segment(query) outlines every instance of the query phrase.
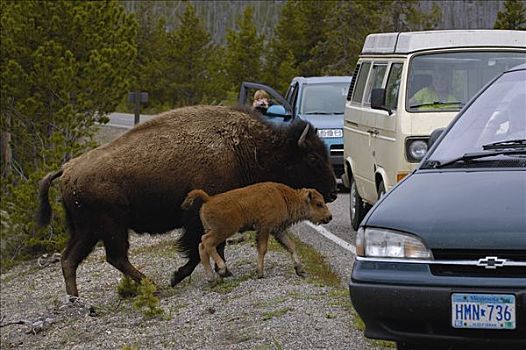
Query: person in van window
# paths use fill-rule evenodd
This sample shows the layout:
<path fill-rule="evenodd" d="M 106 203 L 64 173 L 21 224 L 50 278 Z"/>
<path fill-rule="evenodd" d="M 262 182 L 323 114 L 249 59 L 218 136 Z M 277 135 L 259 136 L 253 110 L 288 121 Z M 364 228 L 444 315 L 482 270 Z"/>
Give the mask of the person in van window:
<path fill-rule="evenodd" d="M 451 107 L 448 103 L 458 103 L 458 99 L 451 93 L 451 72 L 448 68 L 434 67 L 431 76 L 431 84 L 419 90 L 410 98 L 409 103 L 410 108 L 433 109 L 440 108 L 440 104 L 445 104 Z"/>
<path fill-rule="evenodd" d="M 254 95 L 254 97 L 252 107 L 257 110 L 263 114 L 265 114 L 270 104 L 270 97 L 266 91 L 262 90 L 257 90 Z"/>

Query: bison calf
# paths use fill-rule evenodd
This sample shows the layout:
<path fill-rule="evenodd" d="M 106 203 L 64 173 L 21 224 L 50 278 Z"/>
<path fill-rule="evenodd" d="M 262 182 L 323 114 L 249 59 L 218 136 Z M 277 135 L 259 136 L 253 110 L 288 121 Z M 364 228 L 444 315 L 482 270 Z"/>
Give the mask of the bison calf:
<path fill-rule="evenodd" d="M 264 256 L 267 250 L 268 238 L 271 233 L 280 236 L 282 245 L 291 253 L 297 275 L 304 276 L 304 271 L 293 244 L 284 231 L 294 223 L 304 220 L 308 220 L 316 224 L 327 223 L 331 220 L 332 216 L 321 194 L 314 189 L 293 189 L 283 184 L 271 182 L 264 182 L 210 196 L 202 190 L 198 189 L 190 191 L 181 206 L 184 210 L 190 208 L 196 198 L 201 198 L 204 202 L 200 210 L 200 216 L 205 232 L 201 239 L 199 250 L 201 261 L 205 269 L 207 280 L 212 283 L 215 279 L 210 263 L 210 256 L 214 259 L 218 269 L 218 274 L 223 277 L 227 274 L 227 268 L 225 262 L 217 252 L 216 247 L 237 232 L 241 232 L 254 229 L 257 233 L 257 273 L 259 278 L 263 277 Z"/>

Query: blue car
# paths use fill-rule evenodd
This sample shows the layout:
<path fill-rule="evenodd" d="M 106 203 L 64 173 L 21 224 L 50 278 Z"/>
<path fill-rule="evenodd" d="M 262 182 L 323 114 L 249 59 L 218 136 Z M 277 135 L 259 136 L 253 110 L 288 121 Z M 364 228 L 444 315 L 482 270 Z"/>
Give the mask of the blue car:
<path fill-rule="evenodd" d="M 433 134 L 430 142 L 436 140 L 416 170 L 381 198 L 363 219 L 356 236 L 356 258 L 350 281 L 350 295 L 352 303 L 364 322 L 366 337 L 395 341 L 399 349 L 458 349 L 490 347 L 494 349 L 526 349 L 526 65 L 520 65 L 501 74 L 479 92 L 457 116 L 446 129 Z"/>
<path fill-rule="evenodd" d="M 351 82 L 352 76 L 323 76 L 319 77 L 295 77 L 290 84 L 284 97 L 272 88 L 262 84 L 249 82 L 243 82 L 239 97 L 239 104 L 247 104 L 251 96 L 248 91 L 255 90 L 265 90 L 274 101 L 265 114 L 271 121 L 280 122 L 288 122 L 296 118 L 300 118 L 310 122 L 317 130 L 318 134 L 326 144 L 336 176 L 339 180 L 344 171 L 343 164 L 343 117 L 347 93 Z"/>

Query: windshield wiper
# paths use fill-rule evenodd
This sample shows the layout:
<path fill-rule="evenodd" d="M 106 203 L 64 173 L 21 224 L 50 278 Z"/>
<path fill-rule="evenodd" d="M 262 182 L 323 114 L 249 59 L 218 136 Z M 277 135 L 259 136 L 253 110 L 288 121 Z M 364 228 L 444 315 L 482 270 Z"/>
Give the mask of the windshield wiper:
<path fill-rule="evenodd" d="M 495 156 L 503 155 L 526 154 L 525 150 L 521 149 L 509 149 L 505 150 L 500 150 L 480 152 L 466 153 L 459 157 L 443 162 L 433 161 L 431 160 L 427 162 L 430 167 L 435 168 L 440 168 L 459 162 L 467 162 L 478 159 Z"/>
<path fill-rule="evenodd" d="M 434 101 L 436 102 L 413 105 L 410 105 L 409 108 L 416 108 L 428 106 L 441 105 L 459 105 L 461 108 L 464 104 L 465 103 L 458 101 L 450 102 L 446 102 Z"/>
<path fill-rule="evenodd" d="M 481 146 L 485 150 L 492 150 L 505 149 L 509 149 L 526 148 L 526 139 L 513 139 L 511 140 L 501 141 L 488 144 Z"/>

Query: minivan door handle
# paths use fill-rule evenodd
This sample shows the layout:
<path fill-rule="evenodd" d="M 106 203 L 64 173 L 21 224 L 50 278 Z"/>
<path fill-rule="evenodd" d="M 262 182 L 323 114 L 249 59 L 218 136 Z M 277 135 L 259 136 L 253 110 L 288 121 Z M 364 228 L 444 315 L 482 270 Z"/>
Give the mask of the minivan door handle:
<path fill-rule="evenodd" d="M 367 130 L 368 134 L 369 132 L 370 134 L 375 136 L 379 134 L 379 131 L 375 128 Z"/>

